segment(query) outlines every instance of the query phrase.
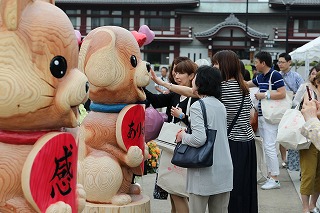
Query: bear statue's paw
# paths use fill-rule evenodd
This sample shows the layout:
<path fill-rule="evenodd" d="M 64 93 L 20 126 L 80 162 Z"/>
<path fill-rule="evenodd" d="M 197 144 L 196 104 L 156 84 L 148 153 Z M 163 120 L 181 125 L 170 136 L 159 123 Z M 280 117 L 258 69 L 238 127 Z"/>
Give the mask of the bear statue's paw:
<path fill-rule="evenodd" d="M 0 205 L 0 213 L 4 213 L 21 212 L 36 213 L 36 212 L 28 203 L 23 197 L 15 197 L 11 199 L 7 201 L 6 201 L 4 206 L 1 205 L 1 202 Z M 1 190 L 0 193 L 1 195 Z"/>
<path fill-rule="evenodd" d="M 141 194 L 142 189 L 141 188 L 140 184 L 136 183 L 135 184 L 131 184 L 129 189 L 129 193 L 132 194 L 137 194 L 135 195 Z"/>
<path fill-rule="evenodd" d="M 61 201 L 58 202 L 53 204 L 52 204 L 46 209 L 46 213 L 72 213 L 72 211 L 71 206 Z"/>
<path fill-rule="evenodd" d="M 127 153 L 126 160 L 126 164 L 130 167 L 136 167 L 140 165 L 143 161 L 144 160 L 144 156 L 141 149 L 137 146 L 131 146 L 128 151 Z"/>
<path fill-rule="evenodd" d="M 78 212 L 80 213 L 84 210 L 86 203 L 86 193 L 83 186 L 81 184 L 77 184 L 77 192 L 78 208 Z"/>
<path fill-rule="evenodd" d="M 112 201 L 111 199 L 112 204 L 116 205 L 121 206 L 131 203 L 132 201 L 131 197 L 127 194 L 117 194 L 119 195 L 115 195 L 112 199 Z"/>
<path fill-rule="evenodd" d="M 149 146 L 148 148 L 147 144 L 145 144 L 144 155 L 144 160 L 145 162 L 148 158 L 149 160 Z"/>

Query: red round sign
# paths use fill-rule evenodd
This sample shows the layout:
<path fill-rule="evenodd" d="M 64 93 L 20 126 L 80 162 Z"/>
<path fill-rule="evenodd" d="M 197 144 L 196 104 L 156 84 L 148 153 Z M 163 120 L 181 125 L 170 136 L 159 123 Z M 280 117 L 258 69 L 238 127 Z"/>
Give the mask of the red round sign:
<path fill-rule="evenodd" d="M 144 130 L 145 122 L 145 111 L 143 106 L 139 105 L 134 105 L 126 112 L 123 118 L 121 128 L 121 133 L 124 144 L 127 150 L 132 146 L 138 146 L 142 151 L 142 153 L 144 153 L 145 147 L 145 134 Z M 143 163 L 142 161 L 141 168 L 143 168 Z"/>
<path fill-rule="evenodd" d="M 77 146 L 74 137 L 69 133 L 60 133 L 48 140 L 41 148 L 34 159 L 30 174 L 30 190 L 34 201 L 43 213 L 50 205 L 59 201 L 62 201 L 70 205 L 73 213 L 77 212 L 76 194 L 77 172 Z"/>

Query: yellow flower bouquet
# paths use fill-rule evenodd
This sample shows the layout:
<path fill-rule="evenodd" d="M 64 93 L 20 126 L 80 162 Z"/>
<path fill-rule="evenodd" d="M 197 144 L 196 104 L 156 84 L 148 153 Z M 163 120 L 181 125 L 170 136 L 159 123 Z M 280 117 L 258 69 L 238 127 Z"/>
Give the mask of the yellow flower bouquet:
<path fill-rule="evenodd" d="M 160 154 L 160 150 L 155 141 L 149 141 L 147 144 L 149 151 L 149 156 L 148 158 L 146 168 L 147 166 L 147 173 L 155 173 L 157 169 L 158 165 L 158 158 Z"/>

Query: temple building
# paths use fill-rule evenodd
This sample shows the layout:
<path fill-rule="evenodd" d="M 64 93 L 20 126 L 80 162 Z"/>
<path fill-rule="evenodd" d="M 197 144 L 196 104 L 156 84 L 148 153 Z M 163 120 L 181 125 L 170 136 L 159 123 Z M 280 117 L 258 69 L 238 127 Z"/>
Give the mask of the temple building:
<path fill-rule="evenodd" d="M 187 56 L 194 61 L 201 58 L 207 58 L 216 52 L 223 49 L 230 49 L 236 52 L 241 59 L 252 60 L 254 55 L 257 51 L 269 51 L 275 60 L 278 54 L 287 50 L 289 52 L 320 36 L 320 18 L 319 14 L 320 0 L 192 0 L 56 0 L 56 5 L 66 12 L 74 26 L 84 36 L 94 28 L 105 25 L 121 26 L 131 31 L 138 30 L 141 25 L 146 25 L 157 34 L 152 44 L 144 46 L 141 50 L 144 59 L 154 65 L 156 70 L 160 65 L 169 65 L 175 56 Z"/>

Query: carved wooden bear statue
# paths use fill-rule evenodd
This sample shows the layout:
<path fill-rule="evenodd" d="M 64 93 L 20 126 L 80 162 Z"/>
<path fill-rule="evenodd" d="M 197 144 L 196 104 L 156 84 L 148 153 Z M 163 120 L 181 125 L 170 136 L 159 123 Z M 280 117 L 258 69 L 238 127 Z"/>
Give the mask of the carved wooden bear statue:
<path fill-rule="evenodd" d="M 71 212 L 75 213 L 84 209 L 85 199 L 85 193 L 77 183 L 76 177 L 77 171 L 77 144 L 71 133 L 61 132 L 64 127 L 74 128 L 78 125 L 77 121 L 78 105 L 85 102 L 88 96 L 87 77 L 78 70 L 78 55 L 79 51 L 77 41 L 72 24 L 64 12 L 53 5 L 53 1 L 11 0 L 1 0 L 0 5 L 0 149 L 0 213 L 17 212 Z M 82 209 L 77 207 L 82 203 Z M 76 200 L 78 195 L 81 200 Z"/>
<path fill-rule="evenodd" d="M 87 195 L 87 201 L 92 203 L 113 204 L 120 206 L 131 203 L 134 199 L 135 194 L 140 194 L 141 189 L 136 185 L 131 184 L 132 180 L 133 174 L 142 174 L 142 167 L 148 153 L 144 140 L 144 106 L 136 103 L 140 101 L 144 101 L 146 97 L 142 87 L 149 85 L 149 66 L 147 62 L 142 61 L 138 44 L 131 32 L 121 27 L 109 26 L 105 26 L 97 28 L 90 32 L 83 41 L 80 51 L 79 60 L 79 68 L 82 69 L 87 76 L 90 84 L 89 89 L 89 97 L 92 101 L 90 107 L 91 110 L 81 125 L 79 156 L 80 168 L 79 180 L 83 185 Z"/>

